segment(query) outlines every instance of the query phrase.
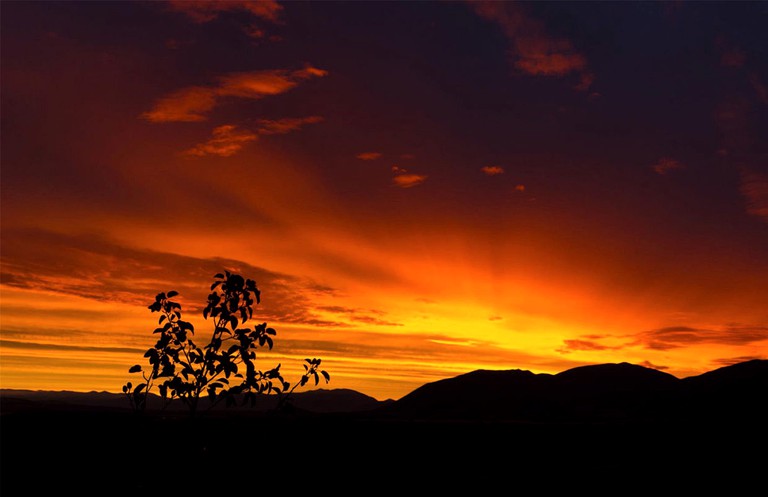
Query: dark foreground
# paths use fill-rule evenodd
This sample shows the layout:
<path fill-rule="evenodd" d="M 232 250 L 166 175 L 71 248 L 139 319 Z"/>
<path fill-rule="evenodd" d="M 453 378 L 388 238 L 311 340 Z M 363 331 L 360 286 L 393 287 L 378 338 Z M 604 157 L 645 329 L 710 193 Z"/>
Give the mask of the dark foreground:
<path fill-rule="evenodd" d="M 303 494 L 382 495 L 389 492 L 414 493 L 549 495 L 579 490 L 616 495 L 637 495 L 644 491 L 662 492 L 703 490 L 742 496 L 764 488 L 768 477 L 767 434 L 764 422 L 713 422 L 537 424 L 533 423 L 390 420 L 354 415 L 277 415 L 224 413 L 192 420 L 182 416 L 136 416 L 128 412 L 99 411 L 42 411 L 5 413 L 0 421 L 2 432 L 2 496 L 83 495 L 212 495 Z"/>

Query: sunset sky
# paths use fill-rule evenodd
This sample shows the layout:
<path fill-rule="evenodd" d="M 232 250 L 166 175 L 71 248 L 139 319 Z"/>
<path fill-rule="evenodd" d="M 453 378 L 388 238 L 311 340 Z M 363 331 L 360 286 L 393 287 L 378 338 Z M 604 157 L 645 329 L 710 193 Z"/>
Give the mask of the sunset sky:
<path fill-rule="evenodd" d="M 686 377 L 745 360 L 768 357 L 768 30 L 768 2 L 252 2 L 238 1 L 1 2 L 2 94 L 0 388 L 118 392 L 153 340 L 157 317 L 146 308 L 160 291 L 175 290 L 202 343 L 212 330 L 201 314 L 213 275 L 226 269 L 256 280 L 263 296 L 253 318 L 277 329 L 274 349 L 259 355 L 264 370 L 280 363 L 288 381 L 297 379 L 303 358 L 319 356 L 332 381 L 322 388 L 351 388 L 379 399 L 399 398 L 423 384 L 479 369 L 521 369 L 550 374 L 581 365 L 627 361 Z"/>

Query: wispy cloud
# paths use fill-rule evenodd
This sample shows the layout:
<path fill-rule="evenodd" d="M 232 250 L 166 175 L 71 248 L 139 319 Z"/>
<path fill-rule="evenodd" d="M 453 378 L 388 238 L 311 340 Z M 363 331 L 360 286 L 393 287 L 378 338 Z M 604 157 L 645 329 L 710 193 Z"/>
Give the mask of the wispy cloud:
<path fill-rule="evenodd" d="M 205 143 L 199 144 L 183 153 L 187 155 L 196 156 L 217 155 L 223 157 L 228 157 L 240 151 L 244 144 L 258 139 L 258 135 L 250 131 L 239 129 L 234 125 L 225 125 L 214 128 L 213 132 L 213 137 Z"/>
<path fill-rule="evenodd" d="M 418 185 L 424 182 L 428 176 L 418 174 L 410 173 L 405 169 L 398 166 L 393 166 L 392 170 L 394 174 L 393 181 L 396 186 L 403 188 L 410 188 Z"/>
<path fill-rule="evenodd" d="M 509 40 L 511 57 L 514 67 L 526 74 L 538 76 L 555 76 L 559 77 L 574 74 L 580 78 L 576 88 L 583 91 L 589 90 L 594 78 L 588 67 L 586 57 L 575 48 L 570 40 L 554 37 L 549 34 L 543 24 L 529 17 L 517 2 L 479 1 L 469 1 L 468 3 L 478 15 L 499 25 Z"/>
<path fill-rule="evenodd" d="M 521 184 L 517 184 L 516 186 L 515 184 L 515 190 L 522 193 L 523 191 L 524 193 L 526 189 L 525 185 Z"/>
<path fill-rule="evenodd" d="M 232 124 L 215 127 L 212 133 L 212 138 L 185 151 L 184 155 L 201 157 L 211 155 L 217 155 L 223 157 L 229 157 L 240 151 L 246 143 L 256 141 L 262 135 L 286 134 L 291 132 L 300 130 L 304 125 L 321 122 L 324 118 L 317 116 L 311 116 L 300 118 L 286 118 L 275 120 L 259 120 L 256 131 L 241 128 Z"/>
<path fill-rule="evenodd" d="M 323 121 L 323 118 L 319 116 L 307 116 L 309 117 L 293 118 L 284 118 L 276 120 L 267 120 L 265 119 L 259 120 L 257 130 L 258 134 L 263 135 L 284 134 L 299 130 L 308 124 L 315 124 Z"/>
<path fill-rule="evenodd" d="M 325 296 L 311 280 L 287 274 L 275 272 L 234 259 L 189 257 L 166 252 L 130 248 L 108 239 L 92 236 L 72 236 L 42 231 L 4 231 L 3 251 L 2 266 L 2 282 L 8 288 L 36 291 L 42 289 L 48 292 L 90 299 L 94 301 L 135 305 L 145 307 L 159 291 L 177 290 L 186 313 L 199 314 L 208 295 L 207 286 L 212 280 L 213 275 L 226 269 L 254 279 L 262 291 L 262 302 L 258 309 L 259 319 L 312 326 L 333 327 L 349 327 L 348 323 L 326 319 L 315 310 L 314 298 Z"/>
<path fill-rule="evenodd" d="M 371 160 L 375 160 L 381 158 L 382 154 L 378 152 L 364 152 L 357 155 L 356 156 L 358 159 L 367 161 Z"/>
<path fill-rule="evenodd" d="M 195 122 L 205 120 L 208 113 L 217 105 L 217 94 L 216 89 L 207 87 L 188 87 L 176 91 L 158 100 L 151 110 L 142 114 L 143 119 L 153 122 Z"/>
<path fill-rule="evenodd" d="M 310 66 L 297 70 L 269 70 L 231 73 L 220 77 L 217 84 L 208 86 L 195 86 L 180 89 L 156 101 L 152 109 L 142 114 L 141 117 L 151 122 L 185 122 L 204 121 L 222 98 L 232 97 L 233 98 L 258 99 L 287 92 L 306 80 L 327 75 L 326 71 Z"/>
<path fill-rule="evenodd" d="M 485 166 L 481 168 L 481 171 L 487 175 L 492 176 L 502 174 L 504 173 L 504 169 L 502 167 L 498 166 Z"/>
<path fill-rule="evenodd" d="M 768 327 L 762 326 L 730 325 L 712 329 L 706 329 L 680 326 L 663 328 L 645 331 L 638 336 L 637 344 L 649 349 L 658 350 L 665 350 L 699 344 L 747 345 L 759 341 L 768 340 Z"/>
<path fill-rule="evenodd" d="M 646 360 L 639 363 L 638 364 L 645 367 L 662 371 L 669 369 L 669 367 L 668 366 L 658 365 L 654 364 L 649 361 Z"/>
<path fill-rule="evenodd" d="M 279 21 L 279 16 L 282 11 L 282 7 L 277 1 L 269 0 L 169 0 L 168 5 L 169 9 L 184 14 L 192 20 L 199 23 L 209 22 L 217 18 L 221 14 L 227 12 L 246 12 L 258 18 L 273 22 Z"/>
<path fill-rule="evenodd" d="M 684 164 L 674 159 L 667 157 L 662 157 L 654 164 L 650 166 L 657 174 L 664 175 L 673 170 L 681 169 L 685 168 Z"/>
<path fill-rule="evenodd" d="M 604 345 L 594 340 L 571 339 L 563 340 L 563 345 L 556 350 L 561 353 L 569 353 L 575 351 L 593 351 L 614 350 L 620 347 Z"/>
<path fill-rule="evenodd" d="M 741 172 L 741 182 L 740 189 L 747 202 L 747 212 L 762 219 L 763 221 L 768 222 L 768 175 L 744 169 Z"/>
<path fill-rule="evenodd" d="M 382 317 L 386 314 L 382 311 L 381 311 L 352 308 L 340 306 L 323 306 L 315 308 L 316 310 L 346 316 L 350 321 L 379 326 L 403 326 L 403 324 L 386 320 Z"/>

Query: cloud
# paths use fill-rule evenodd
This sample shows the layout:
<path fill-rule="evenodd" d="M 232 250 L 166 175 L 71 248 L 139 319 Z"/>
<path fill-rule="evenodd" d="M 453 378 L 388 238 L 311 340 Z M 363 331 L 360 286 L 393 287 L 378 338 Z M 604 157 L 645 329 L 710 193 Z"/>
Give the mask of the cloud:
<path fill-rule="evenodd" d="M 136 305 L 145 308 L 159 291 L 178 290 L 185 314 L 199 315 L 207 298 L 209 285 L 217 272 L 228 270 L 255 280 L 262 293 L 262 302 L 254 312 L 255 319 L 313 326 L 342 327 L 350 324 L 325 319 L 316 312 L 313 300 L 316 296 L 325 296 L 316 283 L 306 278 L 275 272 L 237 260 L 217 257 L 199 258 L 158 251 L 126 247 L 112 240 L 96 236 L 75 236 L 35 230 L 4 230 L 3 236 L 2 281 L 5 288 L 47 292 L 84 298 L 100 302 Z"/>
<path fill-rule="evenodd" d="M 665 350 L 699 344 L 746 345 L 759 341 L 768 340 L 768 326 L 752 326 L 730 325 L 714 329 L 705 329 L 680 326 L 663 328 L 646 331 L 639 335 L 637 343 L 648 349 L 659 350 Z"/>
<path fill-rule="evenodd" d="M 199 144 L 183 153 L 186 155 L 198 156 L 215 155 L 223 157 L 231 156 L 241 150 L 244 144 L 258 139 L 258 135 L 250 131 L 238 129 L 236 125 L 225 125 L 214 128 L 213 132 L 213 137 L 205 143 Z"/>
<path fill-rule="evenodd" d="M 588 69 L 586 57 L 577 50 L 569 40 L 550 36 L 542 23 L 528 17 L 516 2 L 471 1 L 467 2 L 479 16 L 500 26 L 510 43 L 510 53 L 513 65 L 518 70 L 529 75 L 561 77 L 572 74 L 578 75 L 579 81 L 575 88 L 582 91 L 588 90 L 595 78 Z"/>
<path fill-rule="evenodd" d="M 126 353 L 139 354 L 145 353 L 146 349 L 125 347 L 86 346 L 78 345 L 67 345 L 44 343 L 46 344 L 31 342 L 6 340 L 0 339 L 0 346 L 7 348 L 12 348 L 59 351 L 66 351 L 71 352 L 73 351 L 86 352 Z"/>
<path fill-rule="evenodd" d="M 762 174 L 744 169 L 741 172 L 741 180 L 740 191 L 745 198 L 747 203 L 747 212 L 762 219 L 763 221 L 768 222 L 768 175 Z"/>
<path fill-rule="evenodd" d="M 403 326 L 403 324 L 389 321 L 380 318 L 386 314 L 383 311 L 369 310 L 339 306 L 321 306 L 316 308 L 316 310 L 342 315 L 346 315 L 351 321 L 380 326 Z"/>
<path fill-rule="evenodd" d="M 282 10 L 282 6 L 273 0 L 225 0 L 168 0 L 168 6 L 170 10 L 182 13 L 195 22 L 202 23 L 209 22 L 217 18 L 221 14 L 227 12 L 246 12 L 261 19 L 273 22 L 278 22 L 280 14 Z"/>
<path fill-rule="evenodd" d="M 364 152 L 357 155 L 356 156 L 358 159 L 367 161 L 370 160 L 374 160 L 378 159 L 382 157 L 382 154 L 378 152 Z"/>
<path fill-rule="evenodd" d="M 482 172 L 490 176 L 502 174 L 504 173 L 504 169 L 502 167 L 498 166 L 485 166 L 481 168 Z"/>
<path fill-rule="evenodd" d="M 518 185 L 515 185 L 514 189 L 519 192 L 525 192 L 526 188 L 525 185 L 521 184 L 516 184 Z"/>
<path fill-rule="evenodd" d="M 427 179 L 427 175 L 423 175 L 408 173 L 406 169 L 401 168 L 398 166 L 393 166 L 392 169 L 394 176 L 393 180 L 394 184 L 402 188 L 410 188 L 418 185 L 422 183 Z"/>
<path fill-rule="evenodd" d="M 763 356 L 738 356 L 740 357 L 724 358 L 718 359 L 714 361 L 719 367 L 729 366 L 753 360 L 763 360 L 767 357 Z"/>
<path fill-rule="evenodd" d="M 205 115 L 216 106 L 217 96 L 215 89 L 204 87 L 188 87 L 174 92 L 158 100 L 152 110 L 142 114 L 143 119 L 153 122 L 191 122 L 202 121 L 206 119 Z"/>
<path fill-rule="evenodd" d="M 201 157 L 211 155 L 217 155 L 223 157 L 228 157 L 240 151 L 246 143 L 256 141 L 260 135 L 286 134 L 300 129 L 306 124 L 321 122 L 323 117 L 315 116 L 300 118 L 286 118 L 275 120 L 260 120 L 256 132 L 240 128 L 235 125 L 229 124 L 216 127 L 212 133 L 212 138 L 185 151 L 184 155 Z"/>
<path fill-rule="evenodd" d="M 662 371 L 670 368 L 667 366 L 656 365 L 647 360 L 639 363 L 639 365 L 649 368 L 658 370 Z"/>
<path fill-rule="evenodd" d="M 657 174 L 664 175 L 671 170 L 682 169 L 686 167 L 677 160 L 666 157 L 661 157 L 655 165 L 654 163 L 651 167 Z"/>
<path fill-rule="evenodd" d="M 618 348 L 604 345 L 592 340 L 571 339 L 563 340 L 563 345 L 557 349 L 557 352 L 562 353 L 569 353 L 575 351 L 593 351 L 614 350 Z"/>
<path fill-rule="evenodd" d="M 311 66 L 307 66 L 299 70 L 268 70 L 231 73 L 220 77 L 217 84 L 209 86 L 195 86 L 181 89 L 157 100 L 151 110 L 141 114 L 141 117 L 151 122 L 193 122 L 206 120 L 208 115 L 216 106 L 222 98 L 234 98 L 257 99 L 284 93 L 294 88 L 305 80 L 328 75 L 326 71 Z"/>
<path fill-rule="evenodd" d="M 498 321 L 503 319 L 503 317 L 501 316 L 495 315 L 488 317 L 489 321 Z"/>
<path fill-rule="evenodd" d="M 295 118 L 286 118 L 275 120 L 259 120 L 259 125 L 257 129 L 258 134 L 262 135 L 285 134 L 294 131 L 300 130 L 304 125 L 318 123 L 323 121 L 323 118 L 319 116 L 307 116 L 309 117 Z"/>

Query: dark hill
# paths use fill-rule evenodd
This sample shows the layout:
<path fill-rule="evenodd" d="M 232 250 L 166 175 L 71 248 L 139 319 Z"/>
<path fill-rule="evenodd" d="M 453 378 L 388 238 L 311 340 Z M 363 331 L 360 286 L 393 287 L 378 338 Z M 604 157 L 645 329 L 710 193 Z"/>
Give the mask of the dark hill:
<path fill-rule="evenodd" d="M 496 371 L 480 370 L 424 385 L 396 401 L 380 402 L 354 391 L 317 389 L 296 395 L 296 412 L 272 413 L 259 409 L 220 410 L 191 419 L 182 412 L 137 416 L 123 408 L 104 405 L 122 399 L 119 395 L 28 392 L 0 391 L 1 491 L 2 496 L 45 494 L 102 495 L 112 493 L 142 495 L 182 494 L 201 495 L 253 491 L 357 494 L 366 487 L 381 492 L 497 492 L 501 489 L 551 492 L 613 494 L 630 484 L 634 492 L 666 489 L 687 494 L 719 492 L 746 496 L 764 483 L 768 434 L 767 423 L 768 361 L 760 360 L 724 367 L 696 377 L 680 379 L 655 370 L 624 363 L 579 367 L 553 375 L 520 370 Z"/>
<path fill-rule="evenodd" d="M 385 416 L 411 419 L 498 420 L 533 422 L 607 422 L 677 420 L 686 417 L 711 419 L 720 416 L 756 418 L 768 414 L 765 395 L 768 391 L 768 360 L 755 360 L 718 369 L 699 376 L 682 380 L 661 371 L 627 363 L 593 365 L 578 367 L 552 375 L 520 370 L 494 371 L 480 370 L 425 385 L 379 410 Z"/>

